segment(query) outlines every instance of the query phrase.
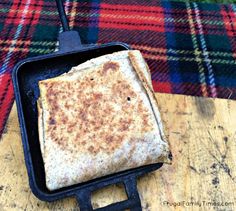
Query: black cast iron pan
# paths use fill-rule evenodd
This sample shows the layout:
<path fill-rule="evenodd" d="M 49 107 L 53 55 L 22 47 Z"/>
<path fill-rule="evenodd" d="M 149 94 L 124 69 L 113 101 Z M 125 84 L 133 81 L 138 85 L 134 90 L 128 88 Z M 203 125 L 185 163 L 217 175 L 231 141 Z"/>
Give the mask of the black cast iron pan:
<path fill-rule="evenodd" d="M 136 181 L 138 177 L 144 174 L 155 170 L 161 167 L 162 163 L 153 164 L 121 172 L 111 175 L 57 190 L 55 191 L 49 191 L 46 187 L 44 167 L 40 149 L 38 133 L 38 116 L 36 103 L 39 95 L 38 81 L 57 76 L 66 72 L 74 66 L 93 58 L 103 55 L 123 50 L 130 49 L 128 45 L 124 43 L 115 42 L 101 45 L 91 45 L 84 47 L 81 43 L 78 32 L 69 30 L 63 5 L 61 0 L 57 0 L 57 4 L 64 31 L 59 36 L 59 51 L 51 54 L 26 59 L 18 63 L 13 70 L 13 81 L 16 101 L 23 145 L 25 160 L 29 179 L 29 183 L 33 193 L 40 199 L 46 201 L 52 201 L 71 196 L 76 196 L 81 210 L 93 210 L 91 203 L 91 193 L 94 191 L 109 185 L 120 183 L 124 184 L 128 199 L 124 201 L 115 203 L 95 210 L 120 210 L 129 209 L 132 211 L 142 211 L 140 199 L 137 189 Z"/>

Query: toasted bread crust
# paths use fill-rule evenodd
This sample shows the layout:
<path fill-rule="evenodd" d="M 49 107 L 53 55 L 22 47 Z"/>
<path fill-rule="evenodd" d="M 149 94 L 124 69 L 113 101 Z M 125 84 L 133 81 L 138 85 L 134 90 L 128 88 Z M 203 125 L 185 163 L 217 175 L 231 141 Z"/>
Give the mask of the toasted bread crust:
<path fill-rule="evenodd" d="M 142 99 L 136 94 L 134 89 L 121 73 L 119 70 L 119 64 L 114 62 L 105 62 L 98 70 L 89 73 L 80 80 L 72 82 L 71 81 L 43 82 L 39 85 L 45 87 L 46 91 L 44 99 L 44 104 L 46 104 L 49 112 L 49 117 L 45 122 L 47 126 L 46 134 L 63 150 L 66 150 L 72 153 L 77 153 L 81 152 L 95 154 L 101 151 L 111 154 L 127 139 L 142 138 L 145 134 L 153 129 L 154 120 L 150 118 L 150 113 L 147 108 L 143 105 Z"/>
<path fill-rule="evenodd" d="M 161 115 L 158 108 L 158 103 L 154 93 L 152 85 L 148 79 L 145 75 L 145 72 L 150 72 L 149 68 L 139 51 L 130 51 L 129 53 L 129 57 L 132 64 L 138 76 L 139 80 L 143 82 L 143 87 L 145 88 L 147 95 L 149 99 L 150 105 L 151 106 L 155 116 L 156 122 L 157 120 L 159 130 L 162 140 L 168 143 L 168 142 L 165 136 L 164 131 L 163 125 L 161 119 Z M 170 161 L 168 156 L 168 160 L 167 161 L 165 157 L 163 161 L 164 162 L 172 162 Z M 143 70 L 146 68 L 146 71 Z M 168 149 L 167 149 L 168 151 L 170 150 Z"/>
<path fill-rule="evenodd" d="M 45 146 L 41 148 L 45 165 L 46 183 L 49 190 L 53 190 L 70 185 L 86 181 L 109 174 L 143 165 L 159 162 L 168 162 L 168 144 L 164 138 L 157 105 L 151 87 L 150 75 L 139 52 L 133 51 L 124 51 L 103 57 L 101 60 L 98 58 L 85 63 L 73 69 L 68 73 L 58 77 L 39 82 L 40 94 L 40 100 L 38 103 L 40 143 Z M 115 59 L 115 55 L 120 59 Z"/>

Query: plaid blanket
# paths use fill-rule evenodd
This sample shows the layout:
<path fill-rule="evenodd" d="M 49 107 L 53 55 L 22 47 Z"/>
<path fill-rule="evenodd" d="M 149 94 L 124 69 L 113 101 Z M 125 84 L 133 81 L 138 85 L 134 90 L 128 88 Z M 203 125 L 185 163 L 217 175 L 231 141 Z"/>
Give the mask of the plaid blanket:
<path fill-rule="evenodd" d="M 103 43 L 113 41 L 121 41 L 130 44 L 132 48 L 141 50 L 151 69 L 154 89 L 158 92 L 174 93 L 210 97 L 228 98 L 235 99 L 236 95 L 236 9 L 236 5 L 226 5 L 187 3 L 154 0 L 150 1 L 142 0 L 87 0 L 65 0 L 65 6 L 69 19 L 70 27 L 79 31 L 83 43 Z M 61 29 L 58 14 L 54 0 L 1 0 L 0 5 L 0 119 L 0 135 L 2 132 L 14 99 L 13 88 L 11 78 L 11 73 L 14 66 L 18 61 L 26 57 L 49 53 L 55 50 L 58 33 Z"/>

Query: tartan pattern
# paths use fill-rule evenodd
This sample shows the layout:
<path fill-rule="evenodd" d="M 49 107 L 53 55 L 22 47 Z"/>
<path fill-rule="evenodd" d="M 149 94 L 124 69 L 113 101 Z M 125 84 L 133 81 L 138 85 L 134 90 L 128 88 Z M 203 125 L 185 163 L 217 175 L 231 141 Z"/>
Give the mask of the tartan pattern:
<path fill-rule="evenodd" d="M 71 28 L 80 31 L 82 43 L 104 43 L 112 41 L 119 41 L 129 43 L 132 48 L 140 50 L 151 68 L 154 90 L 158 92 L 174 93 L 210 97 L 228 98 L 235 99 L 236 95 L 236 5 L 226 5 L 191 3 L 151 0 L 153 1 L 137 0 L 122 0 L 118 1 L 112 0 L 65 0 L 65 6 Z M 53 52 L 56 47 L 58 32 L 62 30 L 54 0 L 1 0 L 0 5 L 0 118 L 0 134 L 1 134 L 12 105 L 14 98 L 11 76 L 11 72 L 15 64 L 23 58 Z"/>

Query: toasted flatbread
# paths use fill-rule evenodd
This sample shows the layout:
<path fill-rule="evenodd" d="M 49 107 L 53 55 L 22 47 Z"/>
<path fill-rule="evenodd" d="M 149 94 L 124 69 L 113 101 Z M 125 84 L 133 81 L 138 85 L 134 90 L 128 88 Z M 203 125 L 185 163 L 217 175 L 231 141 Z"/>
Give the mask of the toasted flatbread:
<path fill-rule="evenodd" d="M 57 79 L 60 77 L 67 78 L 64 76 L 68 76 L 70 78 L 79 74 L 81 70 L 89 68 L 96 67 L 102 64 L 110 61 L 123 60 L 129 60 L 129 53 L 134 54 L 136 59 L 134 60 L 138 61 L 141 66 L 140 71 L 144 73 L 143 74 L 146 79 L 146 81 L 153 92 L 153 90 L 151 78 L 151 74 L 149 69 L 147 65 L 140 52 L 138 51 L 131 51 L 133 52 L 126 50 L 128 51 L 122 51 L 98 57 L 87 61 L 77 66 L 72 68 L 68 73 L 65 73 L 57 77 Z M 40 98 L 39 99 L 37 103 L 39 112 L 38 124 L 39 126 L 39 133 L 41 137 L 40 139 L 41 145 L 40 143 L 42 155 L 44 156 L 44 145 L 43 128 L 42 123 L 43 125 L 43 118 L 41 105 Z M 163 131 L 162 125 L 160 125 L 161 131 Z M 160 115 L 157 116 L 160 117 Z"/>
<path fill-rule="evenodd" d="M 67 73 L 55 78 L 42 81 L 39 82 L 40 96 L 38 103 L 39 121 L 39 134 L 41 149 L 45 166 L 46 180 L 46 184 L 49 190 L 54 190 L 63 187 L 83 182 L 99 177 L 124 170 L 153 163 L 162 162 L 168 162 L 169 148 L 164 136 L 160 115 L 152 88 L 149 70 L 139 51 L 123 51 L 93 59 L 78 66 L 73 68 Z"/>

